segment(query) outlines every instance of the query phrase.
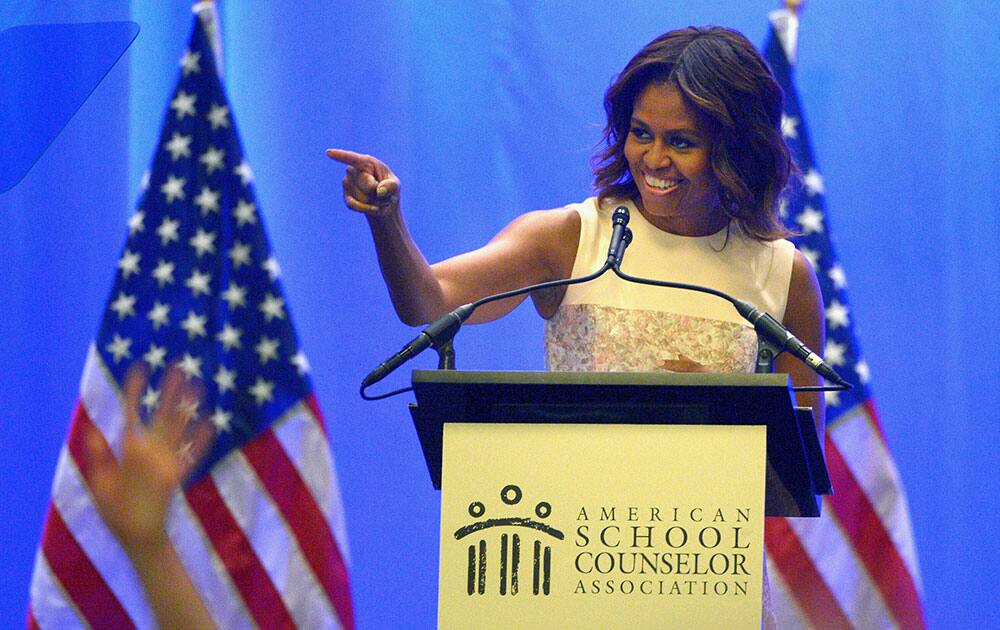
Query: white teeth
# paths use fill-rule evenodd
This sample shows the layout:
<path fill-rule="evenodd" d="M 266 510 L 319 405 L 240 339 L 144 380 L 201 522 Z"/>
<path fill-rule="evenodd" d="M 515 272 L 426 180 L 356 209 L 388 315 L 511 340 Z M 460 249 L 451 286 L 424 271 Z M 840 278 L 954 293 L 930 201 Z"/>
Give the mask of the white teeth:
<path fill-rule="evenodd" d="M 678 180 L 668 180 L 656 178 L 648 174 L 644 174 L 645 182 L 651 187 L 663 189 L 668 189 L 678 184 Z"/>

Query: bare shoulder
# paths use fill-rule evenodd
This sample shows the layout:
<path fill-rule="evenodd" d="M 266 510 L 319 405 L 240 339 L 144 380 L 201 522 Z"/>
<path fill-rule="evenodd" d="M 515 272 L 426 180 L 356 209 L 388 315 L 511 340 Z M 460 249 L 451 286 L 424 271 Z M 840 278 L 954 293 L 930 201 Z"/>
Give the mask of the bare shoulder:
<path fill-rule="evenodd" d="M 549 279 L 570 277 L 579 242 L 581 221 L 579 214 L 572 206 L 551 209 L 532 211 L 519 216 L 497 235 L 496 239 L 511 239 L 527 246 L 533 254 L 546 261 Z"/>
<path fill-rule="evenodd" d="M 822 355 L 825 348 L 825 314 L 822 295 L 818 280 L 810 262 L 802 253 L 796 250 L 793 262 L 787 301 L 783 322 L 790 332 L 801 340 L 805 345 Z M 820 377 L 802 362 L 787 353 L 784 353 L 777 358 L 775 365 L 777 371 L 790 374 L 795 385 L 818 385 L 821 381 Z M 798 404 L 812 407 L 817 433 L 823 445 L 825 432 L 825 403 L 822 395 L 817 392 L 797 392 L 796 397 Z"/>
<path fill-rule="evenodd" d="M 822 294 L 816 274 L 810 262 L 800 251 L 795 250 L 784 319 L 784 323 L 792 333 L 799 337 L 808 345 L 821 348 L 825 337 L 824 322 L 824 308 Z"/>
<path fill-rule="evenodd" d="M 531 211 L 519 216 L 504 230 L 513 229 L 524 235 L 541 238 L 567 237 L 578 233 L 580 228 L 580 220 L 579 213 L 571 206 L 552 209 Z"/>
<path fill-rule="evenodd" d="M 535 260 L 543 261 L 544 271 L 541 277 L 533 278 L 535 282 L 569 278 L 572 274 L 580 237 L 581 225 L 580 215 L 574 207 L 568 207 L 530 212 L 519 217 L 500 233 L 497 238 L 509 238 L 527 245 L 527 249 Z M 537 312 L 544 318 L 548 319 L 554 314 L 565 292 L 565 286 L 532 293 L 532 298 Z"/>
<path fill-rule="evenodd" d="M 793 307 L 804 308 L 808 310 L 817 309 L 822 312 L 823 307 L 820 286 L 815 272 L 810 262 L 799 250 L 795 250 L 792 267 L 786 311 Z"/>

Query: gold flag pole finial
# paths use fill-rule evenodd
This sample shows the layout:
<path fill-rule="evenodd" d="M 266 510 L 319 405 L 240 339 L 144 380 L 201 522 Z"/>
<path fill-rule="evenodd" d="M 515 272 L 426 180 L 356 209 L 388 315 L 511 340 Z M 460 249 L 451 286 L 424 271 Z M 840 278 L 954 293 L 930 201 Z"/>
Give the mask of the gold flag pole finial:
<path fill-rule="evenodd" d="M 769 19 L 789 61 L 793 66 L 796 60 L 799 22 L 800 14 L 807 0 L 783 0 L 783 8 L 777 9 L 769 13 Z"/>
<path fill-rule="evenodd" d="M 215 60 L 217 74 L 222 78 L 224 66 L 218 12 L 215 2 L 212 0 L 199 0 L 192 6 L 192 12 L 198 17 L 205 29 Z"/>
<path fill-rule="evenodd" d="M 805 0 L 784 0 L 784 5 L 787 10 L 798 16 L 805 4 Z"/>

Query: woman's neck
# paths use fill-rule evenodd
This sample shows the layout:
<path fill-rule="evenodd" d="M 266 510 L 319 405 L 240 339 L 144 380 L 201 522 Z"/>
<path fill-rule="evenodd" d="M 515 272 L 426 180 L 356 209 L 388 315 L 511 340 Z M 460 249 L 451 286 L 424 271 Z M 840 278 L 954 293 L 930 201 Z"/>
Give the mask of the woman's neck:
<path fill-rule="evenodd" d="M 724 229 L 730 223 L 730 217 L 723 212 L 721 206 L 717 204 L 710 209 L 693 214 L 684 214 L 664 215 L 648 212 L 643 206 L 641 199 L 634 199 L 633 203 L 648 223 L 660 230 L 680 236 L 697 237 L 710 236 Z"/>

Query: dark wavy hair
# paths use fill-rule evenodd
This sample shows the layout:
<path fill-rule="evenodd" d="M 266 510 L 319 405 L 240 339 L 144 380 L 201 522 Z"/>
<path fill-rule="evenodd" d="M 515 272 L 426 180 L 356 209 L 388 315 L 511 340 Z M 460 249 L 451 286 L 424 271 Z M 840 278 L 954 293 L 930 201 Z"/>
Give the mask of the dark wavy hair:
<path fill-rule="evenodd" d="M 747 235 L 757 240 L 768 241 L 792 235 L 778 217 L 778 201 L 791 175 L 797 171 L 781 132 L 783 93 L 767 64 L 751 43 L 739 32 L 718 25 L 674 30 L 657 37 L 632 58 L 607 90 L 604 100 L 607 121 L 602 140 L 603 148 L 594 157 L 595 188 L 599 198 L 637 199 L 639 193 L 624 156 L 624 147 L 630 128 L 634 102 L 645 87 L 652 83 L 670 84 L 680 91 L 688 105 L 708 124 L 711 133 L 710 162 L 713 173 L 720 186 L 720 202 L 725 211 Z"/>

